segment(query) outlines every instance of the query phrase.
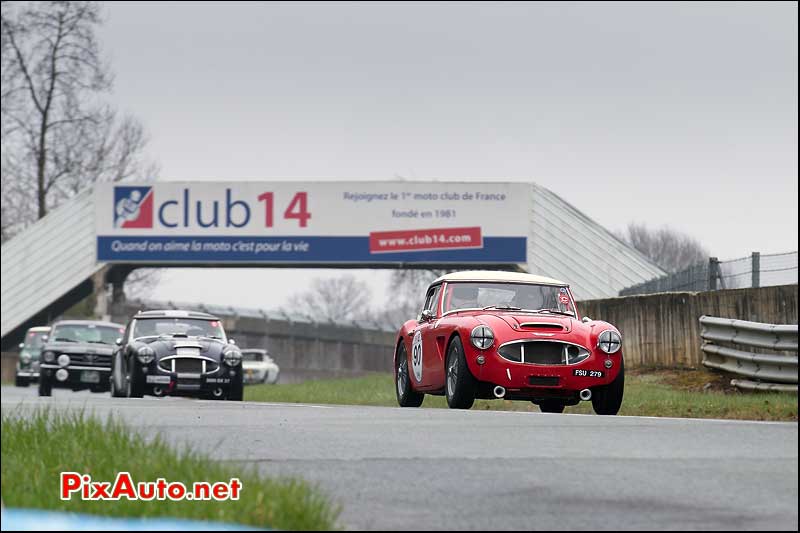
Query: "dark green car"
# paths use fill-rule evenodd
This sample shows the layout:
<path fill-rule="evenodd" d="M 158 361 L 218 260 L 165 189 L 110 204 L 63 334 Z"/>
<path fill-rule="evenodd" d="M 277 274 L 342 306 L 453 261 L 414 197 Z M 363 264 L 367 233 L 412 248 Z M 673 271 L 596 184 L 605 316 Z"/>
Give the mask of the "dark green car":
<path fill-rule="evenodd" d="M 51 327 L 43 326 L 38 327 L 33 327 L 27 330 L 24 342 L 19 345 L 21 351 L 16 366 L 15 385 L 19 387 L 26 387 L 32 382 L 37 382 L 39 378 L 39 373 L 40 359 L 42 348 L 49 333 Z"/>

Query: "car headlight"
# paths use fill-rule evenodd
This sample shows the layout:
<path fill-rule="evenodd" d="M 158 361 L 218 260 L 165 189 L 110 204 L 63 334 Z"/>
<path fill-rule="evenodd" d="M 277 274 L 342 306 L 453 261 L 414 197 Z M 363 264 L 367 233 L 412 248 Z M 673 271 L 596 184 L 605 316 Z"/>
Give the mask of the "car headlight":
<path fill-rule="evenodd" d="M 64 367 L 68 366 L 70 362 L 70 357 L 66 354 L 60 354 L 57 360 L 59 366 Z"/>
<path fill-rule="evenodd" d="M 42 355 L 43 360 L 48 363 L 52 363 L 55 361 L 56 357 L 55 353 L 51 351 L 44 351 Z"/>
<path fill-rule="evenodd" d="M 487 349 L 493 345 L 494 341 L 494 335 L 492 330 L 488 326 L 480 325 L 473 329 L 470 336 L 472 344 L 479 349 Z"/>
<path fill-rule="evenodd" d="M 22 352 L 20 355 L 20 362 L 24 365 L 26 365 L 30 363 L 31 359 L 31 355 L 27 352 Z"/>
<path fill-rule="evenodd" d="M 136 355 L 139 361 L 143 364 L 149 364 L 154 360 L 155 356 L 155 351 L 150 346 L 144 345 L 137 349 Z"/>
<path fill-rule="evenodd" d="M 241 352 L 238 349 L 232 348 L 225 350 L 223 354 L 223 359 L 226 364 L 230 366 L 236 366 L 241 362 L 242 356 Z"/>
<path fill-rule="evenodd" d="M 602 351 L 608 354 L 616 353 L 621 347 L 621 337 L 616 331 L 610 330 L 605 330 L 599 335 L 597 345 Z"/>

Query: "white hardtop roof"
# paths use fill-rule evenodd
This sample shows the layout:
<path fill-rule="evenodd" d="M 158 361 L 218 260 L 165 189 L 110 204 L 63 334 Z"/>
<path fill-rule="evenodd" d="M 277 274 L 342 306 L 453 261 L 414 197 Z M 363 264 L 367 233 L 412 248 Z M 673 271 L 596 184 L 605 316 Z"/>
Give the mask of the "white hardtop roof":
<path fill-rule="evenodd" d="M 27 330 L 29 332 L 46 332 L 50 331 L 51 328 L 48 326 L 39 326 L 35 327 L 32 327 Z"/>
<path fill-rule="evenodd" d="M 568 286 L 567 283 L 551 278 L 527 273 L 503 271 L 477 270 L 475 271 L 467 271 L 455 272 L 444 275 L 436 279 L 432 284 L 434 284 L 442 281 L 449 282 L 475 281 L 480 282 L 502 282 L 525 283 L 562 286 Z"/>

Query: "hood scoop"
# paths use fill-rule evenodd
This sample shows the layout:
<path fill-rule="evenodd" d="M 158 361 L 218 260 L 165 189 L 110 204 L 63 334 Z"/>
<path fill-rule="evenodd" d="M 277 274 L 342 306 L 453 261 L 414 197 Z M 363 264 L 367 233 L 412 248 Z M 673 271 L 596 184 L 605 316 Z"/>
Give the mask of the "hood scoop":
<path fill-rule="evenodd" d="M 203 345 L 196 342 L 178 341 L 173 343 L 174 348 L 191 348 L 199 350 L 203 348 Z"/>
<path fill-rule="evenodd" d="M 549 331 L 565 331 L 565 329 L 562 325 L 558 323 L 548 322 L 521 322 L 519 326 L 523 329 L 548 330 Z"/>

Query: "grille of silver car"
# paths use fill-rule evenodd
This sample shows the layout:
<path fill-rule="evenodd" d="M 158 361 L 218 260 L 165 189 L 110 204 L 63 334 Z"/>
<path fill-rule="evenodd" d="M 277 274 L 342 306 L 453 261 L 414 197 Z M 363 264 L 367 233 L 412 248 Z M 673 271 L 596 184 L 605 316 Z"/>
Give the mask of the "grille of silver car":
<path fill-rule="evenodd" d="M 111 355 L 91 354 L 67 354 L 70 358 L 70 364 L 73 365 L 87 366 L 110 367 L 111 363 Z"/>
<path fill-rule="evenodd" d="M 180 374 L 198 375 L 215 373 L 220 366 L 216 363 L 205 359 L 194 357 L 174 357 L 160 360 L 159 366 L 163 370 Z"/>
<path fill-rule="evenodd" d="M 498 349 L 498 353 L 504 358 L 513 362 L 543 365 L 561 365 L 572 364 L 584 359 L 587 351 L 577 345 L 554 341 L 524 341 L 505 344 Z"/>

